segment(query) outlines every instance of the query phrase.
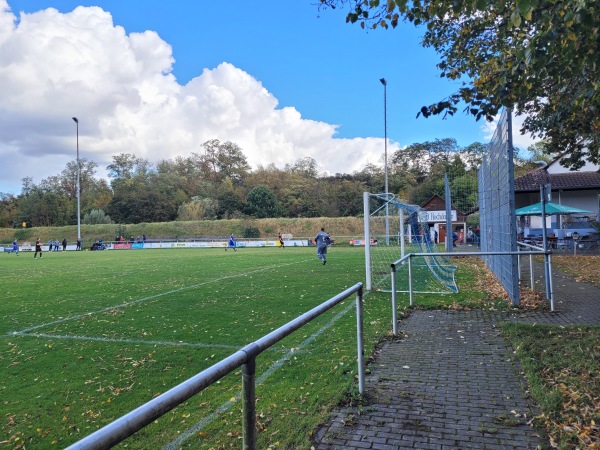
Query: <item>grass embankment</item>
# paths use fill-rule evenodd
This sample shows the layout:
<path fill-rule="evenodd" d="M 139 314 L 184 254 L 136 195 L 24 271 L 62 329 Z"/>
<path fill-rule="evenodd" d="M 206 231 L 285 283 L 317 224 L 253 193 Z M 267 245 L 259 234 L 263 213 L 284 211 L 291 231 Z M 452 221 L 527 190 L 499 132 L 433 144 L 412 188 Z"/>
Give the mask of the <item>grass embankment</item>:
<path fill-rule="evenodd" d="M 113 241 L 117 235 L 122 235 L 126 238 L 146 235 L 148 239 L 172 239 L 183 238 L 228 236 L 232 234 L 241 237 L 246 229 L 253 228 L 258 230 L 261 238 L 276 238 L 279 233 L 290 234 L 298 238 L 312 238 L 322 226 L 335 237 L 341 236 L 346 237 L 360 238 L 363 233 L 363 219 L 354 217 L 334 218 L 326 217 L 322 218 L 305 218 L 247 219 L 216 220 L 134 224 L 120 225 L 114 224 L 92 225 L 81 224 L 81 232 L 85 245 L 99 239 L 109 242 Z M 61 241 L 65 238 L 72 244 L 77 238 L 77 226 L 66 226 L 64 227 L 38 227 L 22 229 L 18 228 L 0 228 L 0 243 L 10 244 L 16 238 L 19 242 L 28 241 L 34 242 L 38 236 L 44 244 L 50 239 L 57 239 Z"/>

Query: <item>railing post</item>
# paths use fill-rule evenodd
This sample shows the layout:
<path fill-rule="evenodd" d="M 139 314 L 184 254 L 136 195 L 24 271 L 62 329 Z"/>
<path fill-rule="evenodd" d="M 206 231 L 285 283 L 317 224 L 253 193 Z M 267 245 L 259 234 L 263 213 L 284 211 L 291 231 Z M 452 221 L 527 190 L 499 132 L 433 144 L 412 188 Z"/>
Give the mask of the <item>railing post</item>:
<path fill-rule="evenodd" d="M 412 271 L 412 255 L 408 255 L 408 263 L 409 293 L 409 303 L 412 307 L 413 303 L 413 292 Z"/>
<path fill-rule="evenodd" d="M 550 294 L 550 300 L 551 312 L 555 312 L 554 297 L 552 278 L 552 254 L 550 254 L 549 256 L 548 254 L 549 262 L 548 276 L 549 278 L 548 283 Z"/>
<path fill-rule="evenodd" d="M 401 251 L 400 256 L 403 257 L 405 256 L 405 242 L 404 221 L 404 211 L 401 207 L 399 210 L 400 232 L 400 247 Z"/>
<path fill-rule="evenodd" d="M 397 324 L 397 287 L 396 268 L 395 264 L 391 264 L 391 278 L 392 300 L 392 325 L 393 335 L 396 336 L 398 335 Z"/>
<path fill-rule="evenodd" d="M 242 367 L 242 397 L 243 419 L 243 450 L 255 450 L 256 446 L 256 423 L 255 400 L 255 378 L 256 360 L 254 355 L 250 355 L 249 360 Z"/>
<path fill-rule="evenodd" d="M 544 258 L 545 281 L 546 295 L 546 299 L 550 301 L 550 285 L 549 281 L 550 277 L 549 268 L 550 267 L 549 263 L 549 259 L 550 253 L 546 250 L 545 249 Z"/>
<path fill-rule="evenodd" d="M 534 290 L 534 281 L 533 262 L 533 256 L 531 253 L 529 256 L 530 282 L 530 286 L 531 290 Z"/>
<path fill-rule="evenodd" d="M 365 252 L 366 283 L 366 288 L 369 292 L 372 288 L 371 254 L 370 243 L 370 227 L 369 196 L 369 192 L 363 192 L 363 204 L 364 226 Z"/>
<path fill-rule="evenodd" d="M 357 329 L 357 346 L 358 374 L 359 394 L 363 395 L 364 391 L 364 379 L 365 375 L 364 362 L 364 352 L 363 329 L 363 306 L 362 302 L 363 292 L 363 288 L 361 287 L 356 294 Z"/>

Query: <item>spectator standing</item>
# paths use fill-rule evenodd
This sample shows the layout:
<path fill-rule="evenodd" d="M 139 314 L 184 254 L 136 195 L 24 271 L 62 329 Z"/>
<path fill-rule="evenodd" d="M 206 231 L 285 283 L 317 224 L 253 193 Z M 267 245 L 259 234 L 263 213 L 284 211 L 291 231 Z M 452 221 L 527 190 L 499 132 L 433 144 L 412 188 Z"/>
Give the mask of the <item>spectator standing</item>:
<path fill-rule="evenodd" d="M 78 238 L 76 242 L 76 251 L 80 251 L 81 250 L 81 246 L 82 242 L 81 243 L 81 238 Z"/>
<path fill-rule="evenodd" d="M 62 242 L 63 251 L 66 251 L 67 245 L 67 241 L 65 237 Z"/>
<path fill-rule="evenodd" d="M 327 248 L 330 242 L 330 238 L 329 234 L 325 232 L 324 228 L 323 226 L 317 234 L 315 238 L 315 243 L 317 247 L 317 257 L 321 260 L 323 265 L 327 264 L 326 263 Z"/>

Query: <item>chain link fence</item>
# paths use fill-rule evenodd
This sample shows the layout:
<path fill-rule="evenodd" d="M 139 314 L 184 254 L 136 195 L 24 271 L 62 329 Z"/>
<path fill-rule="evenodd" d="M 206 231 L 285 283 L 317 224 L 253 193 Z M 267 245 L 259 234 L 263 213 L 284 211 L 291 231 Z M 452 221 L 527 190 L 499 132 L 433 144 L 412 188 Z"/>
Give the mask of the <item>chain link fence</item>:
<path fill-rule="evenodd" d="M 511 111 L 504 108 L 493 137 L 488 146 L 488 153 L 484 158 L 478 174 L 479 181 L 478 186 L 479 196 L 480 218 L 481 252 L 515 252 L 517 248 L 516 220 L 514 202 L 514 172 Z M 518 257 L 514 255 L 497 255 L 483 257 L 489 268 L 497 277 L 506 290 L 514 305 L 519 305 L 520 301 L 519 290 Z"/>

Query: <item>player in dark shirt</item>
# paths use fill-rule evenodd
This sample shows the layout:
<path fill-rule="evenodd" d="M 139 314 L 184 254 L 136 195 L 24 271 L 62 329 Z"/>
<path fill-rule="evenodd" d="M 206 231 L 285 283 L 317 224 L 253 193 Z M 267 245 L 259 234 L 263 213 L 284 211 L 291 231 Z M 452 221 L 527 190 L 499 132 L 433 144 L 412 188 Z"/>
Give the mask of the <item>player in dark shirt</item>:
<path fill-rule="evenodd" d="M 321 231 L 316 235 L 315 239 L 315 243 L 317 247 L 317 257 L 321 260 L 323 265 L 327 264 L 326 263 L 327 248 L 330 242 L 330 238 L 329 234 L 324 231 L 324 228 L 321 228 Z"/>

